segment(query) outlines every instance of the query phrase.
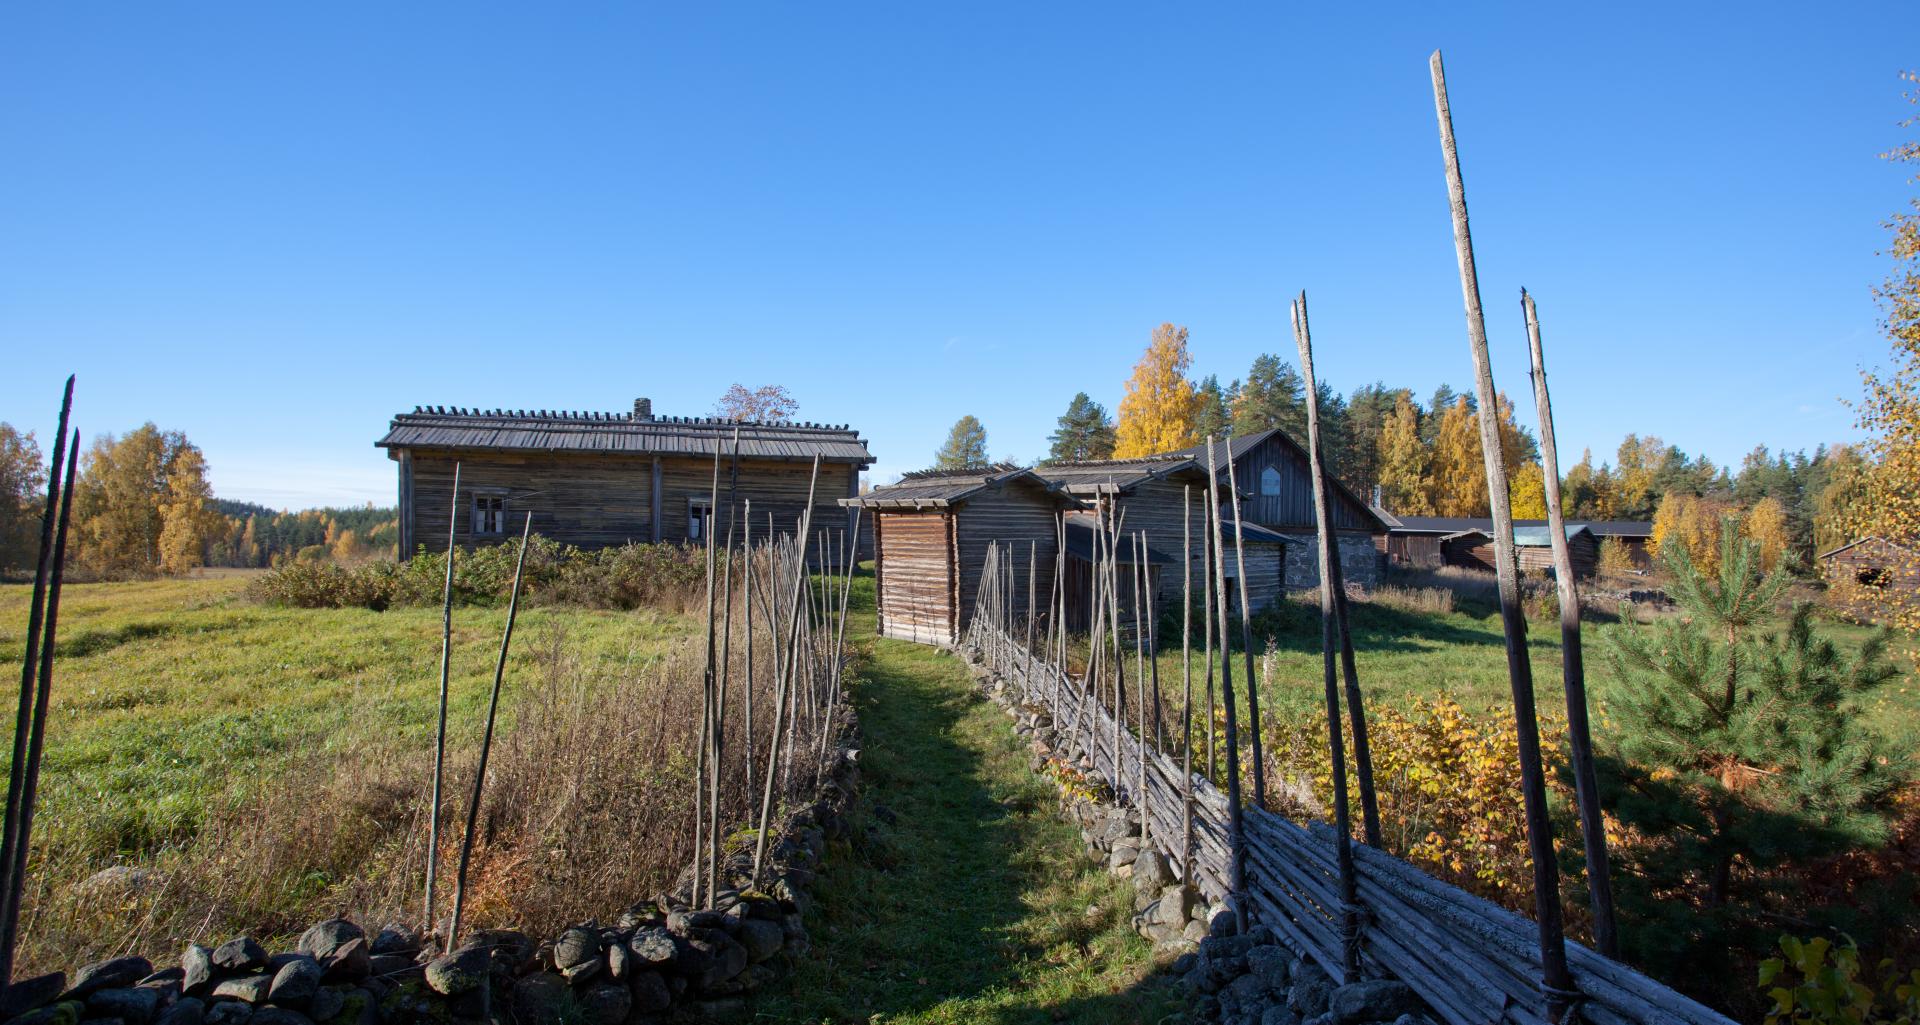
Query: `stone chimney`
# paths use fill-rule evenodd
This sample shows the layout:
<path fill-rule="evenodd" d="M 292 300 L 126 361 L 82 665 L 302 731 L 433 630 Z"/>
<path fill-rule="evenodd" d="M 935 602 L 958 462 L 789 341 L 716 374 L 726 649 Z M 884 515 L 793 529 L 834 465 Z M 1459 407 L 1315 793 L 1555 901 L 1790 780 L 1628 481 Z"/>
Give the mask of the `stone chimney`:
<path fill-rule="evenodd" d="M 649 398 L 641 397 L 634 400 L 632 419 L 636 420 L 649 421 L 653 419 L 652 404 Z"/>

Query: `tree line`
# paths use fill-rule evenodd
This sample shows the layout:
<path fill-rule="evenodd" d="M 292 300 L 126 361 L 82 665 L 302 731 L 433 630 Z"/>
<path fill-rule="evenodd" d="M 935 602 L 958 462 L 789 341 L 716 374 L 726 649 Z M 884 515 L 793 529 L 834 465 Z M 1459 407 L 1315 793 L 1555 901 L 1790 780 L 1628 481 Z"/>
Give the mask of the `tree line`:
<path fill-rule="evenodd" d="M 1758 445 L 1735 467 L 1720 466 L 1650 434 L 1628 434 L 1610 459 L 1596 463 L 1591 449 L 1564 471 L 1561 484 L 1565 511 L 1570 520 L 1649 520 L 1655 523 L 1654 549 L 1669 541 L 1685 545 L 1698 563 L 1710 569 L 1716 558 L 1720 520 L 1730 516 L 1760 547 L 1769 567 L 1783 561 L 1807 567 L 1815 555 L 1848 539 L 1848 507 L 1861 494 L 1864 460 L 1859 450 L 1845 445 L 1778 454 Z M 1187 448 L 1210 436 L 1245 435 L 1278 428 L 1299 441 L 1306 437 L 1306 384 L 1291 359 L 1267 352 L 1255 357 L 1245 376 L 1222 383 L 1217 373 L 1194 379 L 1188 329 L 1168 323 L 1155 329 L 1126 386 L 1117 416 L 1082 390 L 1072 396 L 1049 438 L 1047 461 L 1124 459 Z M 1490 513 L 1485 487 L 1478 403 L 1444 383 L 1422 401 L 1412 389 L 1377 381 L 1343 394 L 1323 380 L 1316 385 L 1322 436 L 1331 469 L 1350 490 L 1397 516 L 1485 517 Z M 1498 425 L 1516 519 L 1545 519 L 1545 481 L 1535 434 L 1517 421 L 1514 405 L 1504 393 L 1498 397 Z M 943 469 L 986 463 L 986 430 L 972 415 L 961 418 L 935 458 Z"/>
<path fill-rule="evenodd" d="M 180 432 L 163 430 L 149 422 L 126 434 L 98 436 L 82 456 L 75 487 L 69 558 L 77 576 L 120 579 L 182 574 L 200 567 L 266 567 L 297 558 L 347 560 L 394 555 L 398 515 L 390 508 L 311 509 L 299 512 L 276 511 L 263 506 L 217 499 L 213 494 L 203 453 Z M 37 551 L 39 518 L 44 507 L 47 465 L 34 434 L 0 422 L 0 573 L 18 573 L 32 566 Z"/>

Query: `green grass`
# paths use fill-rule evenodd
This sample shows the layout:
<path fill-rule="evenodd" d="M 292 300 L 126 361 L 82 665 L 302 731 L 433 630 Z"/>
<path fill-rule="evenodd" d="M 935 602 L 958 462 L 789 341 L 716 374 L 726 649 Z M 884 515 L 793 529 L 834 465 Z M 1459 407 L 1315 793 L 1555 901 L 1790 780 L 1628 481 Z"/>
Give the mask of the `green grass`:
<path fill-rule="evenodd" d="M 820 878 L 810 922 L 815 947 L 786 992 L 759 1000 L 756 1019 L 781 1022 L 994 1023 L 1178 1021 L 1181 1002 L 1163 978 L 1149 976 L 1149 946 L 1130 929 L 1132 889 L 1088 862 L 1076 828 L 1059 817 L 1053 784 L 1032 773 L 1007 716 L 977 694 L 963 665 L 950 654 L 902 642 L 874 639 L 852 697 L 861 717 L 864 796 L 855 828 L 875 827 L 874 838 L 834 850 Z M 888 826 L 871 815 L 876 803 L 894 811 L 897 823 Z M 860 617 L 863 637 L 872 632 L 871 616 Z"/>
<path fill-rule="evenodd" d="M 1403 703 L 1412 698 L 1451 698 L 1472 712 L 1511 706 L 1502 624 L 1495 610 L 1467 605 L 1451 613 L 1414 613 L 1379 604 L 1356 603 L 1351 618 L 1357 672 L 1369 704 Z M 1321 632 L 1317 600 L 1299 600 L 1256 618 L 1255 653 L 1272 650 L 1272 673 L 1262 681 L 1262 713 L 1285 719 L 1324 715 Z M 1867 721 L 1896 743 L 1920 747 L 1920 689 L 1911 682 L 1910 659 L 1896 655 L 1898 665 L 1909 673 L 1870 698 L 1863 711 Z M 1535 619 L 1528 623 L 1528 649 L 1539 707 L 1551 716 L 1564 714 L 1559 621 Z M 1603 716 L 1606 694 L 1615 677 L 1606 656 L 1609 624 L 1587 623 L 1583 632 L 1587 683 L 1597 716 Z M 1181 685 L 1178 620 L 1163 629 L 1160 668 L 1162 693 L 1177 706 Z M 1857 651 L 1874 629 L 1825 619 L 1818 628 L 1848 653 Z M 1244 686 L 1245 660 L 1237 649 L 1233 669 L 1237 691 Z M 1193 658 L 1196 694 L 1202 693 L 1204 666 L 1197 653 Z M 1194 623 L 1194 649 L 1200 648 L 1198 621 Z M 1236 621 L 1234 643 L 1240 643 Z"/>
<path fill-rule="evenodd" d="M 295 788 L 317 795 L 336 780 L 421 763 L 431 749 L 437 717 L 440 609 L 316 610 L 266 607 L 244 599 L 245 578 L 224 578 L 71 585 L 63 590 L 58 647 L 34 835 L 31 903 L 65 909 L 80 880 L 113 863 L 168 869 L 186 859 L 216 856 L 203 849 L 206 830 Z M 610 678 L 630 678 L 695 627 L 691 619 L 644 611 L 628 613 L 538 608 L 521 610 L 505 702 L 508 723 L 520 682 L 533 677 L 540 642 L 560 629 L 582 664 Z M 505 614 L 504 609 L 455 609 L 449 733 L 452 764 L 477 746 Z M 0 663 L 14 673 L 23 655 L 29 588 L 0 586 Z M 293 893 L 287 907 L 222 903 L 235 916 L 222 927 L 262 921 L 272 913 L 306 913 Z M 383 812 L 372 823 L 363 856 L 377 858 L 398 824 Z M 35 950 L 38 921 L 28 908 L 27 959 L 58 954 Z M 385 865 L 349 862 L 342 872 L 379 874 Z"/>

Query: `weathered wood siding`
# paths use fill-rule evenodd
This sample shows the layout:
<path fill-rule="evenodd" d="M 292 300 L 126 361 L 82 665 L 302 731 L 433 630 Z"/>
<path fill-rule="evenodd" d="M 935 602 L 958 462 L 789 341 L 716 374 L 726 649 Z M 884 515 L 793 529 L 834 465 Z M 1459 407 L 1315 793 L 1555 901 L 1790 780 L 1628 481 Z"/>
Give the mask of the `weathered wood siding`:
<path fill-rule="evenodd" d="M 1037 549 L 1036 589 L 1039 603 L 1044 607 L 1051 590 L 1053 567 L 1058 546 L 1057 531 L 1059 500 L 1028 480 L 1012 480 L 970 497 L 955 510 L 960 627 L 969 623 L 989 547 L 996 542 L 1012 545 L 1019 585 L 1015 589 L 1015 616 L 1026 614 L 1026 567 L 1031 553 Z"/>
<path fill-rule="evenodd" d="M 1444 564 L 1492 572 L 1496 566 L 1495 548 L 1491 538 L 1475 535 L 1443 542 Z M 1591 577 L 1597 567 L 1597 540 L 1589 533 L 1582 532 L 1569 539 L 1569 553 L 1576 578 Z M 1534 572 L 1551 574 L 1554 569 L 1554 558 L 1550 545 L 1518 547 L 1517 551 L 1518 568 L 1523 573 Z"/>
<path fill-rule="evenodd" d="M 1304 455 L 1275 433 L 1241 456 L 1234 466 L 1235 483 L 1247 497 L 1242 500 L 1243 513 L 1249 522 L 1285 530 L 1318 529 L 1312 498 L 1310 467 Z M 1332 493 L 1334 529 L 1371 532 L 1377 529 L 1375 521 L 1364 507 L 1336 487 Z M 1275 472 L 1271 479 L 1266 473 L 1270 468 Z"/>
<path fill-rule="evenodd" d="M 415 450 L 411 451 L 413 544 L 437 551 L 445 544 L 456 458 L 459 464 L 460 493 L 454 537 L 461 546 L 501 542 L 517 534 L 526 512 L 533 512 L 533 531 L 551 539 L 585 547 L 604 547 L 651 539 L 651 460 L 574 454 L 451 453 Z M 500 489 L 507 499 L 502 534 L 475 536 L 472 531 L 472 498 L 478 489 Z"/>
<path fill-rule="evenodd" d="M 918 511 L 878 511 L 874 518 L 878 628 L 881 635 L 918 642 L 950 645 L 956 640 L 955 592 L 953 582 L 952 517 L 942 509 Z"/>
<path fill-rule="evenodd" d="M 659 490 L 655 492 L 655 460 L 652 456 L 567 453 L 450 452 L 414 449 L 407 452 L 402 492 L 411 496 L 411 544 L 436 548 L 444 543 L 456 458 L 459 462 L 461 491 L 455 540 L 462 545 L 503 541 L 517 534 L 523 517 L 532 510 L 534 532 L 551 539 L 589 549 L 650 541 L 683 542 L 689 539 L 691 500 L 709 500 L 712 486 L 711 460 L 659 459 Z M 769 513 L 782 533 L 792 533 L 805 506 L 810 472 L 809 463 L 741 460 L 737 496 L 752 503 L 756 537 L 764 537 Z M 822 464 L 815 500 L 814 530 L 831 529 L 838 535 L 849 527 L 848 512 L 837 505 L 857 469 L 847 464 Z M 503 493 L 507 502 L 502 533 L 475 537 L 472 531 L 472 497 L 476 492 Z M 724 537 L 730 465 L 722 463 L 720 528 Z"/>
<path fill-rule="evenodd" d="M 1437 568 L 1444 563 L 1438 534 L 1407 534 L 1403 535 L 1388 535 L 1385 544 L 1385 550 L 1391 564 L 1398 566 L 1414 568 Z"/>

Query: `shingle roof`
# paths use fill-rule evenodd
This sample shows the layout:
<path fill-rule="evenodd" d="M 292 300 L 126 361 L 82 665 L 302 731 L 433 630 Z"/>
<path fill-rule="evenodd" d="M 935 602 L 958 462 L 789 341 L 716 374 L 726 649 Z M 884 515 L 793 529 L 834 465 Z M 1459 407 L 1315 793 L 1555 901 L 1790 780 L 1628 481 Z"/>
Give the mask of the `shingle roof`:
<path fill-rule="evenodd" d="M 875 461 L 858 432 L 840 424 L 738 422 L 716 418 L 642 417 L 631 414 L 563 411 L 491 410 L 433 406 L 394 416 L 388 434 L 375 444 L 386 448 L 432 448 L 535 452 L 595 452 L 646 455 L 712 456 L 717 442 L 730 452 L 735 429 L 739 431 L 741 456 L 759 459 L 808 461 L 818 454 L 823 461 L 866 465 Z"/>
<path fill-rule="evenodd" d="M 1042 463 L 1034 468 L 1035 474 L 1050 485 L 1069 494 L 1086 494 L 1124 492 L 1142 484 L 1197 465 L 1192 458 L 1184 455 L 1158 455 L 1131 459 L 1115 460 L 1066 461 Z"/>
<path fill-rule="evenodd" d="M 863 495 L 841 499 L 840 505 L 874 508 L 899 508 L 942 507 L 961 502 L 983 490 L 1022 478 L 1031 478 L 1035 487 L 1046 488 L 1045 483 L 1034 476 L 1031 470 L 1008 464 L 997 464 L 992 466 L 947 470 L 921 471 L 904 475 L 899 482 L 875 488 Z"/>
<path fill-rule="evenodd" d="M 1394 533 L 1421 533 L 1452 534 L 1470 531 L 1490 532 L 1492 528 L 1491 517 L 1431 517 L 1405 516 L 1389 521 Z M 1580 521 L 1568 521 L 1567 527 L 1584 526 L 1598 537 L 1651 537 L 1652 523 L 1645 521 Z M 1539 519 L 1520 519 L 1514 521 L 1516 529 L 1532 527 L 1546 528 L 1547 521 Z"/>

